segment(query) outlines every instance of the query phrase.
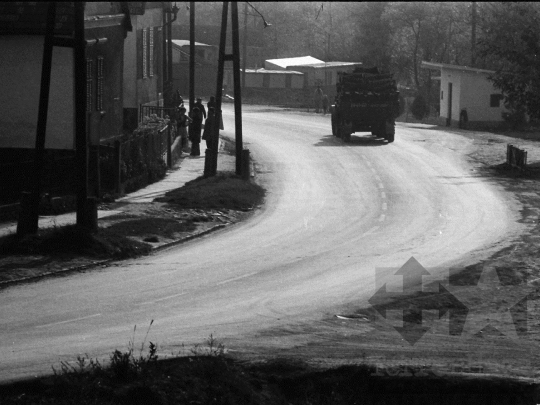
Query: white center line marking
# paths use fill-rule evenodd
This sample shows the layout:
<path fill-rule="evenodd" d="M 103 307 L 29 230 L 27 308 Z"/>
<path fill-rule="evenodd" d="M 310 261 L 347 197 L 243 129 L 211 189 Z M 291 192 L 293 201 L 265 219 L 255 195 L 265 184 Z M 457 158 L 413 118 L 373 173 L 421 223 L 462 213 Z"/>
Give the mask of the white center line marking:
<path fill-rule="evenodd" d="M 372 233 L 378 229 L 379 229 L 379 226 L 375 226 L 373 227 L 363 234 L 362 236 L 364 236 L 368 235 Z"/>
<path fill-rule="evenodd" d="M 102 315 L 100 314 L 94 314 L 85 317 L 81 317 L 79 318 L 62 321 L 51 323 L 43 325 L 36 326 L 36 328 L 43 328 L 57 325 L 64 324 L 68 323 L 75 322 L 92 318 L 97 317 Z"/>
<path fill-rule="evenodd" d="M 253 272 L 251 273 L 250 273 L 237 277 L 222 281 L 216 284 L 217 286 L 221 285 L 248 277 L 259 273 L 257 272 Z"/>
<path fill-rule="evenodd" d="M 387 210 L 387 204 L 388 203 L 384 202 L 382 204 L 382 210 Z"/>
<path fill-rule="evenodd" d="M 379 218 L 380 223 L 381 222 L 385 220 L 385 215 L 383 214 L 382 213 L 380 217 Z"/>
<path fill-rule="evenodd" d="M 385 192 L 381 192 L 381 196 L 384 200 L 386 197 L 386 193 Z"/>
<path fill-rule="evenodd" d="M 164 297 L 158 299 L 140 303 L 138 305 L 154 304 L 155 303 L 173 298 L 174 298 L 185 295 L 188 293 L 186 292 L 181 292 L 183 293 L 179 293 Z"/>
<path fill-rule="evenodd" d="M 382 189 L 384 188 L 384 185 L 381 183 L 379 183 L 378 186 L 381 190 Z"/>

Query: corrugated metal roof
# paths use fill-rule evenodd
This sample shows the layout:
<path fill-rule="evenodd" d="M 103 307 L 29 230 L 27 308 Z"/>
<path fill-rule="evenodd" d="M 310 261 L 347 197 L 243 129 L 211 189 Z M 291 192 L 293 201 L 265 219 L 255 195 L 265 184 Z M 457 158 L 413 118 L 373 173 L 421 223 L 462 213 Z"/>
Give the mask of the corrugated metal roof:
<path fill-rule="evenodd" d="M 333 62 L 326 62 L 306 65 L 306 67 L 319 68 L 337 67 L 350 66 L 358 66 L 363 64 L 360 62 L 343 62 L 335 61 Z"/>
<path fill-rule="evenodd" d="M 447 69 L 456 70 L 467 71 L 479 73 L 489 73 L 491 74 L 496 72 L 492 70 L 481 69 L 464 66 L 447 64 L 443 63 L 436 63 L 432 62 L 422 61 L 421 66 L 422 68 L 435 69 L 439 69 L 443 68 Z"/>
<path fill-rule="evenodd" d="M 267 60 L 267 62 L 286 68 L 289 66 L 305 65 L 321 63 L 324 63 L 324 61 L 314 58 L 310 56 L 305 56 L 301 57 L 286 58 L 276 59 L 271 59 Z"/>
<path fill-rule="evenodd" d="M 190 41 L 188 40 L 172 40 L 172 43 L 175 45 L 180 46 L 178 47 L 188 46 L 190 45 Z M 195 42 L 195 46 L 206 46 L 210 47 L 214 45 L 210 45 L 202 43 Z"/>
<path fill-rule="evenodd" d="M 304 73 L 296 71 L 286 70 L 270 70 L 264 69 L 260 68 L 262 69 L 246 69 L 246 73 L 256 73 L 267 74 L 271 73 L 282 74 L 290 74 L 303 75 Z"/>

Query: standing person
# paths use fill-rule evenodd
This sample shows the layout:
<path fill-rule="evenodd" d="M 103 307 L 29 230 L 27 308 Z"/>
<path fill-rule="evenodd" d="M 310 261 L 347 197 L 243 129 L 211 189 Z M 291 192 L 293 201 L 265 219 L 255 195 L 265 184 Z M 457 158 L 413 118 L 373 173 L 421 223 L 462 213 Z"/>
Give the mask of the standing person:
<path fill-rule="evenodd" d="M 213 108 L 214 108 L 214 112 L 216 108 L 216 103 L 215 96 L 211 96 L 210 99 L 207 104 L 208 109 Z M 224 130 L 223 121 L 222 115 L 220 113 L 220 124 L 219 128 L 220 130 Z M 205 125 L 206 127 L 206 124 Z"/>
<path fill-rule="evenodd" d="M 205 108 L 203 104 L 202 103 L 202 98 L 199 97 L 195 103 L 194 104 L 194 108 L 198 108 L 202 115 L 205 120 L 207 116 Z"/>
<path fill-rule="evenodd" d="M 192 114 L 192 122 L 190 126 L 190 139 L 192 143 L 191 151 L 190 156 L 200 156 L 201 129 L 203 117 L 201 111 L 198 107 L 194 107 Z"/>
<path fill-rule="evenodd" d="M 186 115 L 186 109 L 183 107 L 178 107 L 178 111 L 176 120 L 177 124 L 177 128 L 178 134 L 181 138 L 181 147 L 184 148 L 187 144 L 188 136 L 187 131 L 187 127 L 192 121 L 192 119 Z"/>
<path fill-rule="evenodd" d="M 205 122 L 205 124 L 202 139 L 206 141 L 207 149 L 211 149 L 214 130 L 213 125 L 214 127 L 215 113 L 215 108 L 209 106 L 208 111 L 208 116 Z"/>
<path fill-rule="evenodd" d="M 329 100 L 327 94 L 324 94 L 322 98 L 322 103 L 323 113 L 325 116 L 328 110 Z"/>
<path fill-rule="evenodd" d="M 323 92 L 320 86 L 317 86 L 317 88 L 314 95 L 315 103 L 316 113 L 319 113 L 319 111 L 321 108 L 321 103 L 323 95 Z"/>
<path fill-rule="evenodd" d="M 173 105 L 175 106 L 184 107 L 184 103 L 183 99 L 180 94 L 180 91 L 177 89 L 173 94 Z"/>

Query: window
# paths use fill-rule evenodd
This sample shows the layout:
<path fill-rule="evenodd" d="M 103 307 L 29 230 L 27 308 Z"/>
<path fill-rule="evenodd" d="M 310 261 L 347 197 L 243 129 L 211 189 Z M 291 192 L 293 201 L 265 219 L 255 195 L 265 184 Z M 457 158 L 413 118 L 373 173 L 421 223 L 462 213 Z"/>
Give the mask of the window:
<path fill-rule="evenodd" d="M 142 32 L 142 77 L 143 79 L 147 78 L 147 73 L 148 69 L 147 64 L 148 66 L 147 59 L 147 37 L 148 37 L 147 33 L 147 29 L 143 29 Z"/>
<path fill-rule="evenodd" d="M 490 97 L 490 107 L 500 107 L 500 101 L 504 98 L 502 94 L 491 94 Z"/>
<path fill-rule="evenodd" d="M 92 109 L 92 86 L 93 82 L 92 77 L 92 67 L 93 63 L 92 59 L 87 59 L 86 64 L 86 81 L 87 79 L 86 86 L 86 111 L 91 113 Z"/>
<path fill-rule="evenodd" d="M 153 77 L 154 73 L 154 29 L 150 27 L 149 32 L 149 77 Z"/>
<path fill-rule="evenodd" d="M 102 111 L 103 109 L 103 76 L 104 78 L 103 71 L 103 66 L 104 58 L 101 56 L 97 58 L 97 73 L 96 71 L 97 77 L 97 83 L 96 106 L 96 110 L 98 111 Z"/>

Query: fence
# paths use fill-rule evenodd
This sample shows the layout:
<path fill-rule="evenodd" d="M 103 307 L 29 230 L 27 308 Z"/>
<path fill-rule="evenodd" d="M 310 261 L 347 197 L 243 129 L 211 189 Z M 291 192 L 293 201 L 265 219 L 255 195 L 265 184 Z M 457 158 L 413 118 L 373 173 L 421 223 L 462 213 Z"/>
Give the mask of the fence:
<path fill-rule="evenodd" d="M 164 118 L 167 114 L 170 118 L 174 112 L 174 108 L 163 107 L 150 105 L 140 105 L 139 112 L 139 122 L 143 122 L 142 121 L 144 117 L 149 117 L 153 114 L 160 118 Z"/>
<path fill-rule="evenodd" d="M 168 167 L 172 167 L 172 144 L 174 133 L 174 126 L 168 123 L 159 130 L 156 125 L 149 125 L 135 132 L 132 137 L 122 142 L 116 141 L 112 144 L 100 145 L 100 170 L 102 174 L 101 182 L 104 189 L 119 193 L 132 191 L 145 185 L 156 181 L 164 176 Z M 166 164 L 163 158 L 166 154 Z"/>
<path fill-rule="evenodd" d="M 523 171 L 526 169 L 527 161 L 527 151 L 522 150 L 508 143 L 507 148 L 507 159 L 506 163 L 512 168 L 516 168 Z"/>

